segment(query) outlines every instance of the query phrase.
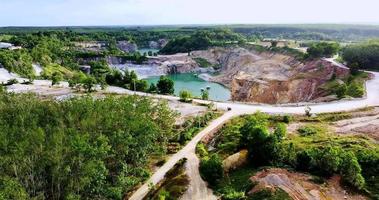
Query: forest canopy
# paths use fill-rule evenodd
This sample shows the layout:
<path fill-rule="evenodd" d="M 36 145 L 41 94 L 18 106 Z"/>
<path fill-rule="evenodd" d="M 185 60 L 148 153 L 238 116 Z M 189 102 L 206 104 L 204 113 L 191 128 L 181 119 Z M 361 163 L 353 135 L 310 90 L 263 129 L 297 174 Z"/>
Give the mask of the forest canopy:
<path fill-rule="evenodd" d="M 146 162 L 152 154 L 164 153 L 167 142 L 173 133 L 174 115 L 165 102 L 154 102 L 150 99 L 133 96 L 121 97 L 107 97 L 100 99 L 95 99 L 91 97 L 82 97 L 59 101 L 48 99 L 42 100 L 31 94 L 8 94 L 2 93 L 0 97 L 0 147 L 0 199 L 99 199 L 120 199 L 137 184 L 149 177 Z"/>

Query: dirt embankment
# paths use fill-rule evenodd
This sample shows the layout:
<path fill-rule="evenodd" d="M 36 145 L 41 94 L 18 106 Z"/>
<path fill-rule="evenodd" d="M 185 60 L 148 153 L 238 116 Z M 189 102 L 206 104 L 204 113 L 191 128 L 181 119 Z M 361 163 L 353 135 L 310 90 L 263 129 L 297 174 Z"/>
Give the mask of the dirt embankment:
<path fill-rule="evenodd" d="M 317 60 L 302 62 L 291 56 L 277 53 L 264 52 L 260 53 L 242 48 L 215 48 L 205 51 L 200 51 L 192 52 L 192 57 L 200 57 L 205 59 L 214 65 L 218 65 L 221 69 L 221 73 L 211 80 L 221 83 L 231 88 L 232 92 L 232 100 L 236 101 L 266 103 L 272 104 L 281 103 L 290 103 L 316 101 L 323 101 L 334 100 L 334 97 L 325 98 L 329 93 L 320 87 L 325 83 L 334 78 L 339 79 L 345 78 L 349 74 L 349 70 L 338 66 L 326 60 L 321 59 Z"/>
<path fill-rule="evenodd" d="M 342 199 L 363 200 L 368 198 L 358 194 L 353 194 L 341 187 L 340 182 L 340 177 L 336 176 L 331 177 L 330 179 L 326 180 L 325 184 L 317 184 L 313 181 L 311 176 L 306 174 L 294 172 L 289 172 L 288 170 L 277 168 L 272 168 L 265 170 L 261 171 L 251 178 L 251 180 L 258 183 L 258 185 L 254 187 L 251 193 L 264 189 L 268 189 L 275 190 L 275 188 L 279 188 L 285 191 L 292 199 L 297 200 L 338 200 Z"/>

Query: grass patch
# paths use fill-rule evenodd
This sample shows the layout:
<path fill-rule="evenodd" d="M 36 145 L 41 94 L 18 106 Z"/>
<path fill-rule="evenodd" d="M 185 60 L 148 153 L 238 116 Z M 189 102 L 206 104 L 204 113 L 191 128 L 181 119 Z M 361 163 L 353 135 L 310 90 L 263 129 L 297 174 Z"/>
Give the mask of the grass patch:
<path fill-rule="evenodd" d="M 315 117 L 309 117 L 302 115 L 297 115 L 293 116 L 292 120 L 299 122 L 333 122 L 342 120 L 349 119 L 353 118 L 355 113 L 356 114 L 362 112 L 368 112 L 373 110 L 375 108 L 373 107 L 364 107 L 366 108 L 357 109 L 352 111 L 346 112 L 337 112 L 325 113 L 317 114 L 317 116 Z"/>
<path fill-rule="evenodd" d="M 253 194 L 246 199 L 248 200 L 292 200 L 292 198 L 283 190 L 279 188 L 276 188 L 273 192 L 267 189 L 264 189 Z"/>
<path fill-rule="evenodd" d="M 217 193 L 221 195 L 225 195 L 231 191 L 242 192 L 247 192 L 252 189 L 254 185 L 252 181 L 251 182 L 249 178 L 255 174 L 258 170 L 249 165 L 246 165 L 242 167 L 230 172 L 230 173 L 225 175 L 223 179 L 217 184 L 213 188 Z"/>
<path fill-rule="evenodd" d="M 195 57 L 197 58 L 193 58 L 200 67 L 205 68 L 211 67 L 212 65 L 209 61 L 205 59 L 200 57 Z"/>

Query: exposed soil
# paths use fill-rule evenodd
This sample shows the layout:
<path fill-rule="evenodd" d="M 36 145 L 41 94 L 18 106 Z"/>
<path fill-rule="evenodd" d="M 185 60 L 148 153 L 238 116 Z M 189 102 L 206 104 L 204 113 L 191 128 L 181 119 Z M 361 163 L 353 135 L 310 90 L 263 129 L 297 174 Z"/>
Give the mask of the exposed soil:
<path fill-rule="evenodd" d="M 379 142 L 379 107 L 375 107 L 367 111 L 351 112 L 351 119 L 340 120 L 335 122 L 329 123 L 329 127 L 331 131 L 337 134 L 342 135 L 358 135 L 367 136 L 371 138 L 377 142 Z M 312 122 L 298 122 L 296 123 L 292 123 L 287 127 L 287 131 L 291 134 L 297 134 L 297 129 Z"/>
<path fill-rule="evenodd" d="M 303 61 L 298 60 L 293 56 L 280 53 L 266 52 L 258 52 L 254 50 L 243 48 L 214 48 L 206 51 L 198 51 L 192 52 L 192 56 L 204 58 L 213 65 L 219 66 L 221 70 L 221 74 L 211 79 L 213 81 L 218 82 L 231 88 L 232 94 L 232 100 L 246 102 L 266 103 L 270 104 L 307 102 L 311 101 L 318 102 L 336 100 L 335 95 L 330 95 L 330 90 L 320 87 L 334 78 L 343 79 L 347 77 L 350 73 L 348 68 L 342 65 L 326 59 L 319 59 Z"/>
<path fill-rule="evenodd" d="M 279 188 L 283 190 L 288 193 L 291 198 L 297 200 L 331 200 L 329 199 L 337 200 L 346 199 L 359 200 L 368 199 L 363 196 L 358 194 L 354 194 L 344 189 L 340 184 L 340 176 L 334 176 L 329 179 L 323 184 L 317 184 L 312 181 L 312 176 L 306 174 L 295 172 L 290 172 L 285 169 L 275 168 L 271 168 L 258 172 L 255 176 L 251 177 L 251 181 L 258 182 L 258 185 L 254 187 L 251 193 L 253 193 L 262 189 L 272 189 Z"/>

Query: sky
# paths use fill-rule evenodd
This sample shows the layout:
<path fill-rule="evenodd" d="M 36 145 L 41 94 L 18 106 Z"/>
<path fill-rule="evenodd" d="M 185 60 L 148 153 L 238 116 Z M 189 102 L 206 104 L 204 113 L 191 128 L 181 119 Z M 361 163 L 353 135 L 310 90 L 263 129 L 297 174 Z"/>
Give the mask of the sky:
<path fill-rule="evenodd" d="M 0 26 L 69 26 L 92 25 L 160 25 L 183 24 L 281 24 L 304 23 L 350 23 L 379 24 L 379 0 L 0 0 Z"/>

